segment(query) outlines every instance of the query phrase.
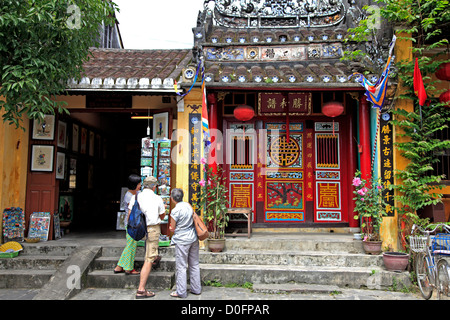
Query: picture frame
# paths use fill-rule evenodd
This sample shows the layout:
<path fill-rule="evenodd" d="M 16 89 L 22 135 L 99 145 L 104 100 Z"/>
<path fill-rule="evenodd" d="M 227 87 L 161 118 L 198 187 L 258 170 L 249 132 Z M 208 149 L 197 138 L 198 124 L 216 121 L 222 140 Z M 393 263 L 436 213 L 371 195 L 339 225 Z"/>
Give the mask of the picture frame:
<path fill-rule="evenodd" d="M 169 138 L 168 127 L 168 118 L 169 120 L 168 112 L 163 112 L 165 113 L 161 113 L 155 114 L 153 116 L 153 139 L 158 140 L 164 139 L 165 138 Z"/>
<path fill-rule="evenodd" d="M 54 138 L 55 126 L 55 116 L 53 115 L 45 115 L 43 120 L 38 119 L 34 119 L 33 124 L 32 139 L 39 140 L 53 140 Z"/>
<path fill-rule="evenodd" d="M 89 156 L 94 156 L 94 149 L 95 133 L 93 131 L 89 131 Z"/>
<path fill-rule="evenodd" d="M 63 238 L 61 236 L 61 230 L 60 225 L 59 214 L 57 213 L 56 212 L 53 216 L 53 220 L 54 238 L 55 240 Z"/>
<path fill-rule="evenodd" d="M 66 148 L 66 138 L 67 134 L 66 133 L 67 127 L 66 123 L 62 121 L 58 121 L 57 140 L 57 146 L 59 147 Z"/>
<path fill-rule="evenodd" d="M 53 170 L 54 145 L 32 145 L 31 164 L 31 171 L 35 171 L 52 172 Z"/>
<path fill-rule="evenodd" d="M 72 151 L 77 152 L 78 152 L 79 146 L 79 125 L 74 123 L 72 126 Z"/>
<path fill-rule="evenodd" d="M 70 195 L 60 195 L 59 198 L 59 211 L 58 209 L 60 221 L 72 221 L 73 217 L 74 207 L 74 197 Z"/>
<path fill-rule="evenodd" d="M 117 213 L 116 230 L 126 230 L 125 225 L 126 212 L 122 211 L 118 211 Z"/>
<path fill-rule="evenodd" d="M 50 212 L 35 212 L 31 214 L 29 226 L 28 237 L 31 238 L 38 238 L 42 241 L 47 241 L 49 233 L 50 226 L 51 216 Z"/>
<path fill-rule="evenodd" d="M 87 142 L 87 134 L 88 136 L 87 129 L 83 127 L 81 129 L 81 140 L 80 153 L 82 154 L 86 154 Z"/>
<path fill-rule="evenodd" d="M 65 177 L 65 166 L 66 168 L 65 161 L 65 154 L 61 152 L 57 152 L 56 161 L 56 179 L 64 179 Z"/>

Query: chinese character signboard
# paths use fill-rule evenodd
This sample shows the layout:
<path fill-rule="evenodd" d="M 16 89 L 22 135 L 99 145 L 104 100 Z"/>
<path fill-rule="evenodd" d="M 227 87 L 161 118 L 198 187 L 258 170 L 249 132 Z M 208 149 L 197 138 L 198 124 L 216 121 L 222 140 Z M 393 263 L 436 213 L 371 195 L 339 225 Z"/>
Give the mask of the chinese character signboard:
<path fill-rule="evenodd" d="M 381 117 L 380 122 L 380 134 L 381 172 L 381 176 L 383 187 L 383 196 L 386 203 L 388 204 L 386 208 L 386 212 L 388 216 L 394 216 L 394 190 L 389 190 L 389 186 L 393 183 L 394 176 L 393 175 L 393 155 L 392 126 L 388 120 L 384 120 L 388 118 Z"/>

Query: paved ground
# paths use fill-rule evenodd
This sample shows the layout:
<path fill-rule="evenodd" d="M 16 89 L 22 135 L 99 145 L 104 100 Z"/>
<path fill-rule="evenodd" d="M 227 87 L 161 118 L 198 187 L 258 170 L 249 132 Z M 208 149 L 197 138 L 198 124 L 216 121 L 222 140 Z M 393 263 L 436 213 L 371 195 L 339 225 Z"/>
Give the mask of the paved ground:
<path fill-rule="evenodd" d="M 252 290 L 244 288 L 231 288 L 204 286 L 202 294 L 198 295 L 189 294 L 187 298 L 183 299 L 169 297 L 171 290 L 153 290 L 156 294 L 155 297 L 141 300 L 201 301 L 222 300 L 241 300 L 245 301 L 260 300 L 423 300 L 418 294 L 373 290 L 341 289 L 327 293 L 321 293 L 316 290 L 309 290 L 304 293 L 271 293 L 255 292 Z M 86 288 L 71 300 L 135 300 L 136 289 L 100 289 Z M 39 289 L 0 289 L 0 300 L 32 300 L 35 295 L 39 292 Z"/>
<path fill-rule="evenodd" d="M 406 293 L 376 290 L 343 289 L 329 286 L 323 286 L 275 285 L 262 285 L 254 284 L 253 290 L 239 287 L 231 288 L 204 286 L 202 295 L 194 295 L 190 294 L 184 299 L 170 297 L 171 290 L 154 290 L 157 296 L 143 300 L 148 301 L 177 301 L 182 303 L 215 301 L 219 304 L 224 301 L 245 301 L 250 304 L 254 301 L 263 301 L 314 300 L 346 300 L 350 301 L 359 300 L 424 300 L 418 292 L 412 293 Z M 102 300 L 135 300 L 136 289 L 101 289 L 85 288 L 71 300 L 95 301 Z M 110 245 L 116 242 L 124 244 L 124 237 L 122 233 L 96 234 L 95 240 L 82 234 L 73 234 L 57 241 L 49 241 L 47 245 L 58 245 L 62 242 L 88 242 L 103 245 Z M 39 293 L 39 289 L 0 289 L 0 300 L 31 300 Z M 349 235 L 330 234 L 329 237 L 349 238 Z M 324 235 L 306 234 L 304 238 L 324 237 Z M 275 237 L 290 237 L 290 235 L 271 235 Z M 251 238 L 257 238 L 262 235 L 254 234 Z M 139 282 L 137 276 L 135 284 Z"/>

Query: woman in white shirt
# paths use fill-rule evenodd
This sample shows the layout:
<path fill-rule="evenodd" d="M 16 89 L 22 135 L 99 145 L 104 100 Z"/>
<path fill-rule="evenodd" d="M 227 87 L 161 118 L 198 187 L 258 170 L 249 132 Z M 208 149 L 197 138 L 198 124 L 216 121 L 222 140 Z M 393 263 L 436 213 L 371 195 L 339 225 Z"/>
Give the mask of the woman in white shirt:
<path fill-rule="evenodd" d="M 135 256 L 137 245 L 137 241 L 130 237 L 126 231 L 126 245 L 123 251 L 119 261 L 117 265 L 114 270 L 114 273 L 121 273 L 125 272 L 126 275 L 139 275 L 140 273 L 134 269 L 134 264 Z M 131 174 L 128 178 L 128 190 L 125 195 L 123 201 L 127 210 L 127 214 L 125 220 L 125 225 L 127 225 L 129 214 L 128 205 L 131 199 L 138 193 L 141 188 L 141 177 L 135 174 Z"/>
<path fill-rule="evenodd" d="M 190 292 L 194 294 L 201 294 L 202 287 L 201 286 L 199 262 L 199 243 L 196 231 L 193 222 L 193 211 L 192 206 L 188 203 L 183 201 L 183 190 L 176 188 L 171 191 L 171 201 L 175 206 L 171 212 L 170 231 L 174 233 L 172 237 L 172 244 L 175 244 L 176 272 L 176 290 L 170 294 L 173 297 L 185 298 L 187 295 L 187 276 L 186 278 L 187 269 L 189 266 L 190 286 Z"/>

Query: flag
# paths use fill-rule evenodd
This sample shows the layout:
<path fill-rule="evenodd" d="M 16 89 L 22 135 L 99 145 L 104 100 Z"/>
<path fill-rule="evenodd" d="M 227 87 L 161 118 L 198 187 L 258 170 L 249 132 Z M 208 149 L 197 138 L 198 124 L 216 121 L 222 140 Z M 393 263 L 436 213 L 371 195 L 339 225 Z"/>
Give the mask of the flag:
<path fill-rule="evenodd" d="M 353 73 L 349 78 L 359 74 L 359 80 L 361 84 L 366 90 L 365 94 L 368 101 L 372 103 L 373 107 L 377 107 L 381 110 L 383 106 L 386 95 L 391 63 L 393 49 L 395 45 L 396 39 L 395 34 L 389 46 L 389 56 L 384 69 L 380 77 L 375 84 L 373 84 L 365 78 L 363 74 L 357 73 Z"/>
<path fill-rule="evenodd" d="M 205 147 L 207 147 L 211 144 L 209 137 L 209 125 L 208 118 L 207 105 L 206 90 L 204 81 L 203 80 L 202 87 L 202 125 L 203 139 L 205 143 Z"/>
<path fill-rule="evenodd" d="M 416 58 L 414 72 L 414 77 L 413 81 L 414 91 L 419 100 L 419 106 L 423 106 L 427 98 L 427 95 L 425 90 L 423 81 L 421 73 L 418 64 L 418 58 Z"/>

